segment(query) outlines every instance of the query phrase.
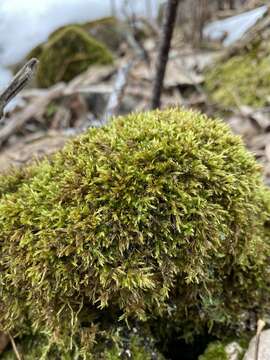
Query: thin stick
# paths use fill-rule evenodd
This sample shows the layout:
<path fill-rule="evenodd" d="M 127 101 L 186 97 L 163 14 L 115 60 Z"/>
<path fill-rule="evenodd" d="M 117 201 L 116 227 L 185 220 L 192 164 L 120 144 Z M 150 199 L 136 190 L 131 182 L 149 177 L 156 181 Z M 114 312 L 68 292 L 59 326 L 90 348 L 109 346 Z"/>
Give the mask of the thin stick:
<path fill-rule="evenodd" d="M 158 56 L 156 68 L 156 72 L 153 89 L 153 95 L 152 99 L 151 108 L 154 109 L 159 108 L 161 103 L 161 96 L 163 88 L 163 84 L 166 70 L 171 43 L 173 32 L 177 14 L 177 11 L 180 0 L 168 0 L 166 12 L 164 19 L 162 35 Z"/>
<path fill-rule="evenodd" d="M 256 339 L 255 342 L 255 360 L 259 360 L 259 356 L 260 342 L 260 336 L 263 329 L 265 325 L 266 325 L 264 320 L 259 319 L 257 323 Z"/>
<path fill-rule="evenodd" d="M 131 61 L 120 68 L 117 73 L 113 91 L 111 94 L 105 110 L 102 122 L 104 124 L 106 124 L 112 116 L 116 115 L 122 99 L 127 83 L 129 73 L 131 69 L 134 64 L 134 61 Z"/>
<path fill-rule="evenodd" d="M 23 126 L 30 118 L 35 117 L 37 118 L 42 116 L 45 108 L 51 100 L 55 99 L 63 94 L 63 84 L 61 83 L 50 88 L 44 96 L 38 96 L 33 100 L 31 101 L 29 105 L 19 112 L 10 117 L 8 121 L 0 129 L 0 148 L 4 142 L 15 132 Z"/>
<path fill-rule="evenodd" d="M 15 342 L 13 338 L 10 333 L 8 333 L 12 346 L 14 352 L 16 356 L 17 360 L 22 360 L 22 357 L 20 355 Z"/>
<path fill-rule="evenodd" d="M 4 89 L 0 95 L 0 119 L 3 117 L 4 109 L 11 100 L 27 85 L 31 79 L 35 71 L 38 60 L 34 58 L 30 60 L 19 70 L 19 71 L 14 77 L 6 89 Z"/>

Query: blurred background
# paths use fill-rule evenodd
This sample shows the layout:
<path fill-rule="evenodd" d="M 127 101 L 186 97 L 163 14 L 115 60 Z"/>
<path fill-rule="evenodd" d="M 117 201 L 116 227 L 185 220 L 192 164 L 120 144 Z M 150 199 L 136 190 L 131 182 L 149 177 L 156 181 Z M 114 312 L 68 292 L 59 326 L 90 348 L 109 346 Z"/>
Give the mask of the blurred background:
<path fill-rule="evenodd" d="M 33 0 L 1 0 L 0 7 L 0 86 L 5 84 L 11 75 L 7 68 L 22 60 L 31 49 L 37 45 L 45 41 L 52 32 L 61 26 L 73 23 L 82 23 L 112 16 L 123 19 L 133 14 L 144 17 L 153 18 L 157 17 L 160 5 L 165 0 L 137 0 L 135 1 L 117 0 L 47 0 L 42 2 Z"/>
<path fill-rule="evenodd" d="M 34 57 L 40 61 L 32 83 L 5 108 L 5 115 L 0 124 L 0 172 L 11 164 L 19 166 L 29 161 L 35 156 L 42 157 L 62 147 L 66 140 L 92 126 L 100 126 L 111 116 L 149 109 L 152 98 L 161 41 L 166 10 L 167 0 L 52 0 L 40 1 L 30 0 L 0 0 L 0 89 L 5 87 L 26 61 Z M 270 112 L 270 59 L 269 54 L 270 30 L 269 1 L 253 0 L 179 0 L 177 15 L 162 92 L 161 107 L 178 106 L 197 109 L 211 116 L 221 117 L 230 124 L 234 132 L 242 135 L 247 145 L 264 165 L 266 183 L 270 181 L 270 153 L 267 142 Z"/>

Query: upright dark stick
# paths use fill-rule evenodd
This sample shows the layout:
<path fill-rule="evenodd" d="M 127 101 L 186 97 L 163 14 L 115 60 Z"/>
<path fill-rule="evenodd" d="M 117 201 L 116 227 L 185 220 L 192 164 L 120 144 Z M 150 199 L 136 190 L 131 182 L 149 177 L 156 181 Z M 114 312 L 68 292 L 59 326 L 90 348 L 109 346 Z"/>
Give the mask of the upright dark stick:
<path fill-rule="evenodd" d="M 163 87 L 163 83 L 169 54 L 174 27 L 177 14 L 178 5 L 181 0 L 168 0 L 167 5 L 166 11 L 164 19 L 163 28 L 160 46 L 157 60 L 155 80 L 154 79 L 153 94 L 151 108 L 154 109 L 159 108 L 161 103 L 161 96 Z"/>

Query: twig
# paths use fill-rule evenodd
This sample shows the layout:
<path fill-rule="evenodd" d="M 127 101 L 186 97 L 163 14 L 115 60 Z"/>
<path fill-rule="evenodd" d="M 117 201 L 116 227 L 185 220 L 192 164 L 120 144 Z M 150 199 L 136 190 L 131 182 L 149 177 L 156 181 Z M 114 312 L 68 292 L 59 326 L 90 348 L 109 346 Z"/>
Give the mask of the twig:
<path fill-rule="evenodd" d="M 156 69 L 156 74 L 154 82 L 153 91 L 153 96 L 151 106 L 152 110 L 160 107 L 160 102 L 161 96 L 165 74 L 171 43 L 177 12 L 178 7 L 180 0 L 168 0 L 166 12 L 164 20 L 162 36 L 157 62 Z"/>
<path fill-rule="evenodd" d="M 24 88 L 31 79 L 35 71 L 38 61 L 38 60 L 34 58 L 30 60 L 19 70 L 19 71 L 14 77 L 11 82 L 7 87 L 0 95 L 0 119 L 3 117 L 4 109 L 11 100 Z"/>
<path fill-rule="evenodd" d="M 5 125 L 0 130 L 0 146 L 16 131 L 22 127 L 27 121 L 33 117 L 37 118 L 42 116 L 45 108 L 52 100 L 62 95 L 64 91 L 64 84 L 60 83 L 53 87 L 48 90 L 46 94 L 38 97 L 34 100 L 24 109 L 18 113 L 13 115 Z"/>
<path fill-rule="evenodd" d="M 14 352 L 16 356 L 17 360 L 22 360 L 22 357 L 21 357 L 16 345 L 16 344 L 13 338 L 10 333 L 8 333 L 12 346 Z"/>
<path fill-rule="evenodd" d="M 260 337 L 261 333 L 265 325 L 265 322 L 263 320 L 259 319 L 257 323 L 256 339 L 255 342 L 255 359 L 253 360 L 259 360 L 259 353 Z"/>
<path fill-rule="evenodd" d="M 148 54 L 138 35 L 138 31 L 137 24 L 138 20 L 136 16 L 134 14 L 127 23 L 127 28 L 126 39 L 128 44 L 135 50 L 135 55 L 136 53 L 137 57 L 143 59 L 149 66 L 150 64 L 150 59 Z"/>
<path fill-rule="evenodd" d="M 134 61 L 131 61 L 120 68 L 117 73 L 114 88 L 111 94 L 103 117 L 102 124 L 104 124 L 108 122 L 109 118 L 116 114 L 123 96 L 125 88 L 127 84 L 127 81 L 128 75 L 132 66 L 134 65 Z"/>

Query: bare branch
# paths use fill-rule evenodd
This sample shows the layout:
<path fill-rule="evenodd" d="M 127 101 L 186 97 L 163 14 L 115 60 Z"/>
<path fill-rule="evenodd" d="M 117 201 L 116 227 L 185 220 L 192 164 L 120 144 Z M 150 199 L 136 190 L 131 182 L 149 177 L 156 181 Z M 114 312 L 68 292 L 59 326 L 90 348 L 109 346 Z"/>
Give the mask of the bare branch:
<path fill-rule="evenodd" d="M 164 19 L 162 35 L 157 61 L 156 70 L 156 74 L 154 82 L 153 91 L 153 95 L 151 107 L 153 109 L 160 108 L 160 100 L 163 87 L 163 83 L 171 45 L 171 41 L 173 33 L 177 12 L 178 6 L 181 0 L 168 0 L 167 7 Z"/>
<path fill-rule="evenodd" d="M 256 339 L 255 342 L 255 360 L 259 360 L 259 356 L 260 342 L 260 336 L 262 331 L 266 324 L 264 320 L 260 319 L 259 319 L 257 323 Z"/>
<path fill-rule="evenodd" d="M 8 333 L 12 346 L 14 352 L 17 359 L 18 360 L 22 360 L 22 357 L 21 357 L 16 345 L 16 344 L 13 337 L 12 337 L 10 333 Z"/>
<path fill-rule="evenodd" d="M 59 83 L 48 90 L 43 96 L 39 96 L 34 100 L 24 109 L 13 116 L 7 122 L 0 130 L 0 148 L 4 142 L 15 132 L 19 129 L 32 117 L 41 117 L 46 107 L 50 102 L 52 100 L 62 95 L 64 90 L 64 84 Z"/>
<path fill-rule="evenodd" d="M 11 100 L 24 88 L 31 79 L 35 71 L 38 60 L 34 58 L 30 60 L 19 70 L 19 71 L 14 77 L 11 82 L 7 87 L 1 94 L 0 92 L 0 119 L 1 119 L 3 115 L 4 109 Z"/>
<path fill-rule="evenodd" d="M 109 119 L 116 114 L 122 99 L 127 83 L 128 76 L 131 69 L 134 64 L 134 61 L 130 61 L 130 62 L 119 68 L 115 81 L 114 86 L 113 92 L 111 94 L 106 108 L 104 113 L 103 120 L 102 119 L 103 124 L 108 122 Z"/>

